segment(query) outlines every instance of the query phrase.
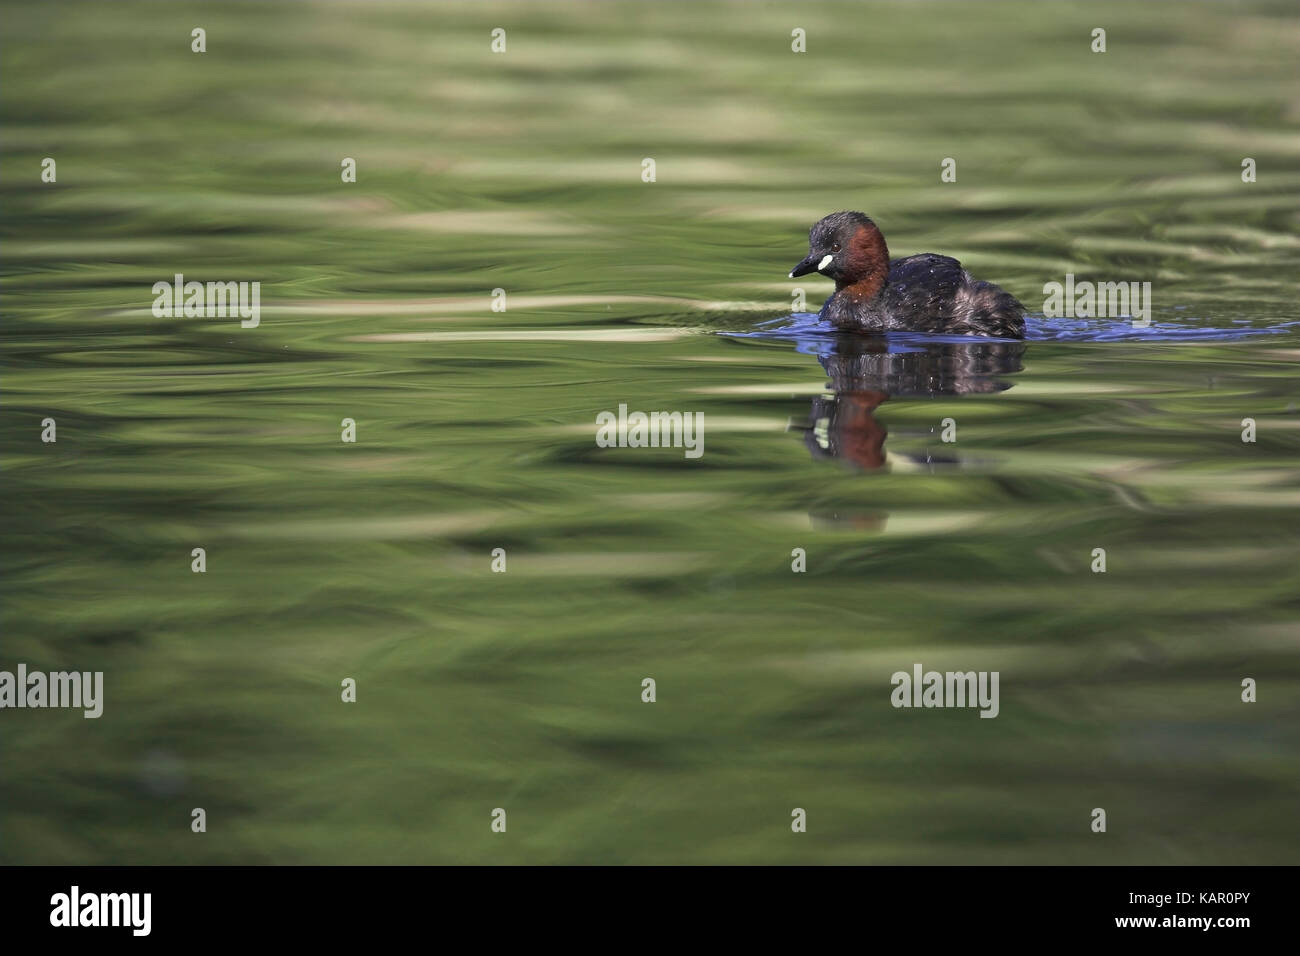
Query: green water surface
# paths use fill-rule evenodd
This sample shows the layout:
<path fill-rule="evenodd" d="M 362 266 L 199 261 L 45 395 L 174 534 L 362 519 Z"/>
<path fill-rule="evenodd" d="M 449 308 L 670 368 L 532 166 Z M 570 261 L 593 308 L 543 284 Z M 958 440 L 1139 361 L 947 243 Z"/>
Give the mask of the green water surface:
<path fill-rule="evenodd" d="M 104 671 L 103 717 L 67 710 L 0 710 L 0 863 L 1295 863 L 1300 845 L 1300 403 L 1297 277 L 1300 273 L 1300 18 L 1294 4 L 120 4 L 7 5 L 0 60 L 3 568 L 0 668 Z M 787 278 L 817 217 L 847 207 L 873 215 L 896 253 L 945 252 L 1042 312 L 1043 284 L 1066 276 L 1150 282 L 1157 325 L 1226 332 L 1204 340 L 1032 341 L 1015 360 L 963 373 L 950 352 L 912 360 L 723 335 L 791 312 L 797 287 L 815 312 L 830 283 Z M 890 674 L 913 667 L 1000 672 L 1000 714 L 892 708 Z M 705 453 L 595 446 L 596 414 L 619 408 L 704 413 Z M 152 284 L 173 277 L 261 282 L 261 321 L 153 316 Z M 190 52 L 193 28 L 207 30 L 207 53 Z M 42 158 L 57 160 L 57 183 L 41 182 Z M 792 809 L 807 810 L 807 833 L 791 833 Z M 190 832 L 193 808 L 206 809 L 207 833 Z M 1242 679 L 1258 681 L 1258 702 L 1242 703 Z M 1107 810 L 1107 833 L 1090 831 L 1093 808 Z M 1091 52 L 1093 28 L 1107 29 L 1107 52 Z"/>

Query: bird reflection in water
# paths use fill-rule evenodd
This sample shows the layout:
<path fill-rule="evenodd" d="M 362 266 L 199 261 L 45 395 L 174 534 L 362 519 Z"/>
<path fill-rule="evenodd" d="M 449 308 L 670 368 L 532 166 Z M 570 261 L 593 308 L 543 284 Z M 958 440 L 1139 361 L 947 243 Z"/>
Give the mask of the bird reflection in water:
<path fill-rule="evenodd" d="M 885 466 L 887 429 L 875 416 L 877 408 L 888 399 L 990 394 L 1012 387 L 1000 377 L 1020 371 L 1025 342 L 996 340 L 903 343 L 880 336 L 840 335 L 822 338 L 816 344 L 817 358 L 830 378 L 829 387 L 833 395 L 814 398 L 807 423 L 793 427 L 805 431 L 805 443 L 815 458 L 835 458 L 863 470 L 876 470 Z M 893 457 L 924 467 L 959 463 L 955 455 L 939 456 L 928 454 L 922 457 L 903 455 Z"/>

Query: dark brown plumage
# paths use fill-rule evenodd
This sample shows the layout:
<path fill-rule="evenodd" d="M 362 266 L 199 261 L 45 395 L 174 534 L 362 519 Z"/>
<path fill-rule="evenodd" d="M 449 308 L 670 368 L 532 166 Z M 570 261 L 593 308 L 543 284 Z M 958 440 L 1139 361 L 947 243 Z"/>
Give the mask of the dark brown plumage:
<path fill-rule="evenodd" d="M 845 212 L 830 214 L 811 227 L 809 241 L 810 254 L 789 273 L 792 278 L 816 272 L 834 280 L 837 288 L 821 309 L 820 317 L 842 330 L 874 333 L 896 331 L 1024 338 L 1024 307 L 1012 296 L 995 285 L 972 278 L 955 258 L 929 253 L 890 260 L 884 237 L 871 219 L 859 212 Z"/>

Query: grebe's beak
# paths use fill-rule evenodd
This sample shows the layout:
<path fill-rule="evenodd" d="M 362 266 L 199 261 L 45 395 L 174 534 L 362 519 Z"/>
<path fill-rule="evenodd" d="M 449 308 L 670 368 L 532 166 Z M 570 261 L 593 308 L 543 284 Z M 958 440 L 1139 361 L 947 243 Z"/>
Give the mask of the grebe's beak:
<path fill-rule="evenodd" d="M 803 260 L 790 272 L 789 277 L 794 278 L 816 272 L 828 265 L 833 258 L 831 255 L 822 255 L 812 254 Z"/>
<path fill-rule="evenodd" d="M 796 278 L 810 273 L 816 271 L 817 265 L 818 257 L 811 255 L 799 262 L 789 274 L 789 278 Z"/>

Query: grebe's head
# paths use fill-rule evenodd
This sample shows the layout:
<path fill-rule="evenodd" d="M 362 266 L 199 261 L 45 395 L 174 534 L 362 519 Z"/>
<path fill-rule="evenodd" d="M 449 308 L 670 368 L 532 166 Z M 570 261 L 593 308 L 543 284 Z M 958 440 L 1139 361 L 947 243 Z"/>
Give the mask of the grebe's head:
<path fill-rule="evenodd" d="M 844 211 L 828 215 L 813 226 L 809 236 L 809 255 L 790 272 L 790 277 L 794 278 L 815 272 L 835 280 L 837 287 L 848 286 L 866 279 L 884 278 L 888 271 L 889 254 L 883 236 L 872 220 L 860 212 Z"/>

